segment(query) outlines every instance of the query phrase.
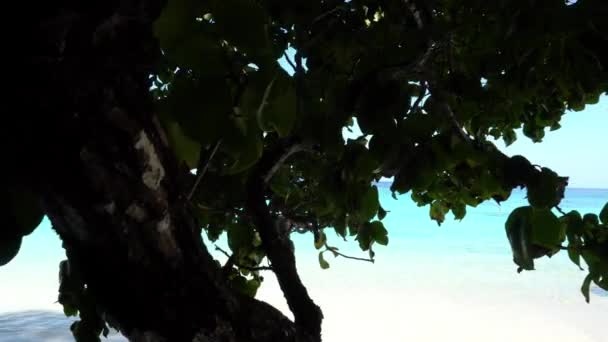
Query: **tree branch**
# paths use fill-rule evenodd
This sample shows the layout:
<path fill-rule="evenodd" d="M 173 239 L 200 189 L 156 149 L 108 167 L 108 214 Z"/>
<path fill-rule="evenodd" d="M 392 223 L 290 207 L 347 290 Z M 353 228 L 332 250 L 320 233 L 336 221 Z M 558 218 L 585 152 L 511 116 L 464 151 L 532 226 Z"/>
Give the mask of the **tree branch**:
<path fill-rule="evenodd" d="M 420 107 L 420 105 L 422 101 L 426 95 L 428 88 L 426 82 L 422 81 L 421 84 L 421 90 L 422 90 L 420 95 L 415 101 L 410 109 L 410 114 L 415 110 Z"/>
<path fill-rule="evenodd" d="M 438 86 L 437 86 L 435 77 L 430 73 L 426 71 L 426 64 L 432 53 L 444 44 L 436 42 L 429 36 L 428 38 L 428 46 L 427 50 L 417 63 L 417 65 L 413 66 L 413 70 L 416 70 L 425 75 L 428 80 L 429 90 L 438 97 L 445 113 L 449 119 L 455 132 L 465 141 L 472 144 L 472 140 L 460 125 L 457 120 L 451 107 L 447 101 L 445 92 Z M 418 29 L 428 31 L 430 24 L 425 22 L 424 24 L 420 10 L 413 0 L 403 0 L 406 5 L 415 19 Z"/>
<path fill-rule="evenodd" d="M 265 184 L 267 184 L 278 170 L 290 156 L 298 152 L 309 151 L 313 150 L 302 144 L 295 144 L 287 148 L 287 151 L 279 157 L 269 170 L 265 174 L 263 179 Z"/>
<path fill-rule="evenodd" d="M 465 142 L 469 143 L 473 143 L 473 140 L 471 138 L 464 130 L 460 125 L 457 120 L 451 108 L 451 107 L 443 97 L 442 97 L 441 104 L 446 115 L 447 115 L 454 130 Z"/>
<path fill-rule="evenodd" d="M 254 267 L 242 265 L 238 263 L 234 262 L 234 255 L 231 255 L 227 252 L 221 248 L 219 246 L 215 245 L 215 249 L 223 254 L 227 257 L 228 257 L 228 260 L 227 264 L 233 265 L 238 267 L 239 268 L 245 269 L 251 271 L 265 271 L 263 270 L 272 271 L 272 267 L 268 266 L 260 266 Z"/>
<path fill-rule="evenodd" d="M 374 263 L 374 259 L 370 258 L 365 258 L 355 257 L 343 254 L 337 251 L 339 250 L 335 247 L 329 246 L 326 242 L 324 245 L 326 248 L 326 250 L 331 251 L 334 255 L 335 256 L 340 256 L 347 259 L 369 262 Z"/>
<path fill-rule="evenodd" d="M 298 336 L 304 340 L 321 341 L 321 323 L 323 316 L 320 309 L 310 297 L 297 272 L 293 244 L 289 238 L 288 230 L 282 229 L 278 221 L 272 217 L 266 201 L 265 192 L 268 182 L 276 171 L 290 155 L 301 150 L 295 141 L 281 140 L 272 148 L 266 151 L 253 169 L 247 181 L 247 208 L 261 237 L 263 247 L 275 273 L 288 305 L 294 316 Z"/>
<path fill-rule="evenodd" d="M 345 11 L 347 7 L 343 6 L 337 6 L 332 9 L 325 12 L 319 15 L 314 19 L 313 20 L 310 25 L 311 27 L 315 25 L 317 23 L 321 21 L 325 18 L 331 15 L 340 11 Z"/>
<path fill-rule="evenodd" d="M 439 48 L 434 45 L 430 45 L 422 56 L 410 63 L 405 65 L 402 64 L 390 66 L 379 72 L 379 79 L 384 80 L 404 80 L 412 78 L 418 76 L 424 76 L 424 67 L 427 62 L 432 54 Z"/>
<path fill-rule="evenodd" d="M 297 68 L 296 66 L 289 56 L 288 56 L 286 52 L 284 52 L 283 55 L 288 64 L 291 66 L 294 71 L 294 74 L 297 70 Z"/>

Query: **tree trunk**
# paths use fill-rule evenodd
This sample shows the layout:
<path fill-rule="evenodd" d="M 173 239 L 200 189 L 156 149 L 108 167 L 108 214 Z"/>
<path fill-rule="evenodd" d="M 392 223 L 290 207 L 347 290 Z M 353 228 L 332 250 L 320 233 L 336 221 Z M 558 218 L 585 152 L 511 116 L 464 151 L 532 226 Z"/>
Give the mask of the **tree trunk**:
<path fill-rule="evenodd" d="M 200 229 L 185 198 L 190 180 L 188 171 L 179 167 L 169 149 L 163 131 L 155 117 L 149 92 L 149 76 L 156 62 L 159 49 L 152 34 L 151 24 L 163 6 L 163 0 L 134 0 L 86 3 L 65 1 L 27 12 L 23 23 L 34 29 L 28 32 L 25 77 L 27 87 L 17 86 L 20 97 L 35 99 L 22 105 L 26 114 L 15 118 L 13 125 L 22 135 L 15 158 L 12 177 L 22 183 L 33 184 L 42 197 L 44 209 L 62 240 L 69 262 L 68 273 L 79 276 L 92 300 L 93 314 L 115 326 L 132 341 L 300 341 L 309 339 L 296 337 L 295 325 L 277 310 L 265 303 L 243 296 L 230 289 L 220 270 L 220 266 L 210 255 L 202 242 Z"/>

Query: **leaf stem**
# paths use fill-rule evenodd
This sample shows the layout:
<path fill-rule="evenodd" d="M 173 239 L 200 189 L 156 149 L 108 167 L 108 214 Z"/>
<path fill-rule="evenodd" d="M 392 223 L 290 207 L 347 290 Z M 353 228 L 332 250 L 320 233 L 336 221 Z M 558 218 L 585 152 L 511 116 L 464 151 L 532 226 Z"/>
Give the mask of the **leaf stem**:
<path fill-rule="evenodd" d="M 219 148 L 220 144 L 221 146 L 221 138 L 215 145 L 213 149 L 202 170 L 198 169 L 197 170 L 197 174 L 195 182 L 187 197 L 188 202 L 190 201 L 196 190 L 200 182 L 207 171 L 210 163 Z M 201 164 L 199 160 L 199 162 L 199 167 Z"/>
<path fill-rule="evenodd" d="M 288 56 L 286 52 L 283 53 L 285 59 L 289 65 L 293 68 L 294 72 L 298 71 L 296 66 L 289 56 Z"/>
<path fill-rule="evenodd" d="M 555 207 L 557 210 L 559 212 L 563 215 L 567 215 L 557 204 Z"/>
<path fill-rule="evenodd" d="M 329 246 L 326 242 L 325 245 L 326 251 L 330 251 L 336 256 L 340 256 L 344 258 L 349 259 L 374 263 L 374 259 L 370 258 L 363 258 L 346 255 L 342 253 L 338 252 L 337 248 L 335 247 Z"/>

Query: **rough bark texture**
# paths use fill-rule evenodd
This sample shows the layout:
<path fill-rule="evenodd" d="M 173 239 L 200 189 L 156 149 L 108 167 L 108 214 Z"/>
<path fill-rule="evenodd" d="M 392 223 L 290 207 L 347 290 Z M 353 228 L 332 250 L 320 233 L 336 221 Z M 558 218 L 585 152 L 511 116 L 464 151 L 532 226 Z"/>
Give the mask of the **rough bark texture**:
<path fill-rule="evenodd" d="M 159 50 L 152 36 L 151 24 L 164 4 L 161 0 L 87 2 L 59 2 L 27 15 L 29 23 L 25 76 L 29 87 L 18 87 L 22 95 L 36 100 L 23 104 L 27 115 L 15 119 L 13 127 L 22 128 L 21 154 L 13 156 L 18 167 L 12 169 L 14 179 L 34 184 L 43 197 L 44 209 L 64 244 L 71 268 L 81 275 L 95 301 L 96 310 L 132 341 L 292 341 L 309 339 L 296 336 L 295 325 L 277 310 L 262 302 L 242 296 L 229 288 L 219 268 L 201 241 L 200 230 L 185 198 L 189 186 L 187 170 L 180 169 L 169 150 L 162 130 L 154 116 L 150 98 L 148 77 L 154 65 Z M 27 153 L 36 153 L 36 162 L 28 161 Z"/>

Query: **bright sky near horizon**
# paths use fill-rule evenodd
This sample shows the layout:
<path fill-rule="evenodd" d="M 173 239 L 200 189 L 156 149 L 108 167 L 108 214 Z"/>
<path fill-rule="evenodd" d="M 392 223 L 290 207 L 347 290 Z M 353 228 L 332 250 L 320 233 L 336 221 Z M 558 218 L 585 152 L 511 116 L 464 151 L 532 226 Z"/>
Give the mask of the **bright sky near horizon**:
<path fill-rule="evenodd" d="M 575 188 L 608 188 L 608 96 L 603 95 L 598 103 L 593 105 L 587 105 L 583 111 L 577 112 L 568 112 L 562 117 L 560 129 L 552 132 L 548 131 L 541 143 L 534 143 L 518 129 L 518 138 L 510 147 L 505 147 L 501 140 L 497 145 L 502 151 L 509 155 L 519 154 L 525 156 L 533 163 L 548 167 L 561 175 L 570 177 L 569 186 Z"/>

